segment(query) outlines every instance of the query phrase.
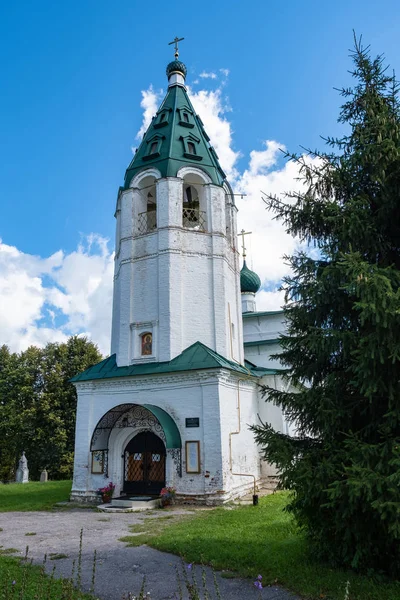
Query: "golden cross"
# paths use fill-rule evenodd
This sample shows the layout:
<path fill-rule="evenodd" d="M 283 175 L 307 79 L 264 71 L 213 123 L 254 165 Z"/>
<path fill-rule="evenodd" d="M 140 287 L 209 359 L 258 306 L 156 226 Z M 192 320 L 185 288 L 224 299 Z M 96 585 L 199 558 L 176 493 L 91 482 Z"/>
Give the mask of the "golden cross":
<path fill-rule="evenodd" d="M 177 35 L 174 40 L 168 43 L 168 45 L 175 44 L 175 58 L 177 59 L 179 56 L 178 42 L 182 41 L 184 40 L 183 36 L 182 38 L 178 38 Z"/>
<path fill-rule="evenodd" d="M 243 228 L 240 233 L 237 234 L 238 236 L 242 236 L 242 251 L 243 259 L 247 258 L 246 257 L 246 252 L 245 241 L 244 236 L 247 235 L 251 234 L 253 232 L 245 232 L 245 231 Z"/>

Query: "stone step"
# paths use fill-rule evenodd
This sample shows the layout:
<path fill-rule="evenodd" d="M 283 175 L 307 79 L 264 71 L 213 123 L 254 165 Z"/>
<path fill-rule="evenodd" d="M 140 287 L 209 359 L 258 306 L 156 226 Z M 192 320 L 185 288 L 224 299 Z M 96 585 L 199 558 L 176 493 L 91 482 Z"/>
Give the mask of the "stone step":
<path fill-rule="evenodd" d="M 160 506 L 159 498 L 156 498 L 148 496 L 133 496 L 131 497 L 123 497 L 113 498 L 109 504 L 103 504 L 98 506 L 98 509 L 104 512 L 119 512 L 123 511 L 130 512 L 149 510 L 155 509 Z"/>

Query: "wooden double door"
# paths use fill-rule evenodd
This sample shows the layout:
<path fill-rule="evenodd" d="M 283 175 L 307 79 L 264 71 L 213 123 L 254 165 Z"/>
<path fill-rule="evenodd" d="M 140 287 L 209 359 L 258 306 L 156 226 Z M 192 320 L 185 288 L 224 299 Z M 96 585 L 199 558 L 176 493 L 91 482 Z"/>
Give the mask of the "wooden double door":
<path fill-rule="evenodd" d="M 128 494 L 135 495 L 158 495 L 163 487 L 165 487 L 165 474 L 166 452 L 165 446 L 162 440 L 153 433 L 148 431 L 137 434 L 125 447 L 124 456 L 124 486 L 123 491 Z"/>

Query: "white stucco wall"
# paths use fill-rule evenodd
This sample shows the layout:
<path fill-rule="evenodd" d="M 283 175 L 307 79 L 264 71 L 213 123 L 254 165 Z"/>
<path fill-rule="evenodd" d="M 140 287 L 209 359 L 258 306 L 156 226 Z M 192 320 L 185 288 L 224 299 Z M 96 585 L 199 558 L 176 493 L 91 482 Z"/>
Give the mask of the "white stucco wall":
<path fill-rule="evenodd" d="M 216 483 L 210 486 L 210 481 L 222 472 L 221 432 L 219 425 L 219 372 L 191 372 L 159 376 L 116 379 L 112 380 L 77 384 L 78 398 L 74 476 L 72 496 L 85 495 L 89 496 L 105 483 L 104 476 L 91 474 L 91 461 L 90 444 L 93 432 L 102 416 L 112 408 L 121 404 L 151 404 L 164 409 L 174 420 L 180 432 L 182 440 L 182 477 L 179 477 L 175 465 L 168 464 L 172 460 L 167 456 L 167 484 L 175 486 L 179 494 L 191 496 L 202 496 L 206 494 L 215 494 L 217 490 Z M 135 432 L 132 427 L 112 431 L 109 442 L 109 468 L 107 480 L 112 480 L 116 485 L 116 494 L 120 493 L 123 482 L 122 456 L 124 448 Z M 200 466 L 201 474 L 186 474 L 185 441 L 200 441 L 201 462 Z M 201 427 L 187 428 L 184 421 L 188 417 L 199 417 Z M 205 477 L 206 472 L 211 475 Z"/>
<path fill-rule="evenodd" d="M 243 494 L 244 490 L 253 490 L 254 481 L 253 476 L 258 484 L 261 476 L 261 462 L 258 448 L 255 443 L 254 436 L 249 427 L 257 422 L 258 404 L 258 391 L 255 377 L 244 379 L 235 374 L 231 375 L 220 382 L 220 410 L 223 468 L 223 475 L 224 489 L 229 497 Z M 231 455 L 229 441 L 231 437 Z"/>
<path fill-rule="evenodd" d="M 117 238 L 120 231 L 115 263 L 113 320 L 111 352 L 117 354 L 117 365 L 126 365 L 143 359 L 135 355 L 133 335 L 147 325 L 157 338 L 152 357 L 143 360 L 166 361 L 171 360 L 194 342 L 200 341 L 227 358 L 243 361 L 243 357 L 238 254 L 235 248 L 236 209 L 227 199 L 226 189 L 209 183 L 208 176 L 203 175 L 203 201 L 207 214 L 207 232 L 182 228 L 183 177 L 157 179 L 157 229 L 139 236 L 136 222 L 138 211 L 143 209 L 143 194 L 140 188 L 140 181 L 145 181 L 146 170 L 132 182 L 132 188 L 121 193 L 117 204 Z M 190 170 L 187 166 L 181 174 L 190 178 Z M 152 168 L 149 172 L 156 178 L 158 172 Z"/>
<path fill-rule="evenodd" d="M 282 368 L 281 363 L 270 356 L 280 352 L 280 347 L 278 339 L 280 334 L 284 332 L 286 327 L 284 322 L 283 313 L 279 312 L 260 312 L 250 313 L 243 316 L 243 337 L 245 354 L 245 358 L 256 365 L 262 367 L 274 369 Z"/>
<path fill-rule="evenodd" d="M 250 342 L 268 339 L 276 339 L 285 329 L 284 314 L 280 311 L 267 311 L 265 312 L 256 312 L 243 315 L 243 328 L 244 342 Z"/>

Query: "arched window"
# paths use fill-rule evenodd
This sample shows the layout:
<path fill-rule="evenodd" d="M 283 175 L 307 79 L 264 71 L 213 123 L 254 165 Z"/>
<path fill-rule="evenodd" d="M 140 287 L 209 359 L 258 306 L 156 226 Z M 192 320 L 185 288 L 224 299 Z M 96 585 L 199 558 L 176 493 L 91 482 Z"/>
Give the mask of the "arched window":
<path fill-rule="evenodd" d="M 137 225 L 136 230 L 138 234 L 144 234 L 149 233 L 155 230 L 157 226 L 157 191 L 155 177 L 153 176 L 149 176 L 141 179 L 139 190 L 139 196 L 137 200 Z"/>
<path fill-rule="evenodd" d="M 196 154 L 196 151 L 195 146 L 193 142 L 187 142 L 188 152 L 189 154 L 194 155 Z"/>
<path fill-rule="evenodd" d="M 193 173 L 194 174 L 189 174 L 184 177 L 183 188 L 182 217 L 182 224 L 184 228 L 200 231 L 206 231 L 206 217 L 204 191 L 203 186 L 203 182 L 197 174 Z"/>
<path fill-rule="evenodd" d="M 153 142 L 152 142 L 150 147 L 149 154 L 153 154 L 157 152 L 158 144 L 158 143 L 159 142 L 155 141 Z"/>
<path fill-rule="evenodd" d="M 152 355 L 152 333 L 148 332 L 146 332 L 141 334 L 141 356 L 148 356 Z"/>

